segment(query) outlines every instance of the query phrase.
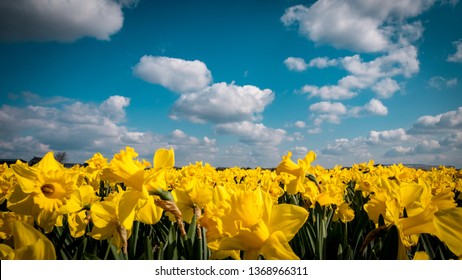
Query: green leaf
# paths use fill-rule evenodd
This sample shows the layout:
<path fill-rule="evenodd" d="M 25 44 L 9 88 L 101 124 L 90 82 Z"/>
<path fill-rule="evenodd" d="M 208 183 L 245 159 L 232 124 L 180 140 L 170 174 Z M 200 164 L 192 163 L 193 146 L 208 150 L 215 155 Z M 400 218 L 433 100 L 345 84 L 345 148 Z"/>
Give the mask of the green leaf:
<path fill-rule="evenodd" d="M 128 241 L 128 258 L 131 259 L 135 259 L 136 257 L 136 252 L 138 239 L 139 233 L 140 222 L 138 221 L 134 221 L 132 229 L 132 233 Z"/>
<path fill-rule="evenodd" d="M 154 259 L 153 254 L 152 241 L 150 236 L 149 236 L 145 238 L 145 244 L 144 242 L 145 248 L 145 253 L 144 251 L 145 259 L 148 260 L 152 260 Z"/>

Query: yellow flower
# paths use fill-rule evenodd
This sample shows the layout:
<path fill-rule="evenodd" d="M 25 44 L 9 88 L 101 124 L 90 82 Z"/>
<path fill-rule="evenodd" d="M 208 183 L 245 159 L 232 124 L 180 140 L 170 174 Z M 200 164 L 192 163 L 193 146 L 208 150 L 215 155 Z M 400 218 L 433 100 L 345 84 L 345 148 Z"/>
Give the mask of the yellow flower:
<path fill-rule="evenodd" d="M 93 224 L 92 230 L 89 234 L 93 239 L 100 240 L 111 239 L 112 244 L 116 246 L 119 249 L 123 248 L 125 254 L 127 250 L 127 241 L 131 234 L 131 230 L 127 228 L 123 227 L 119 219 L 119 205 L 121 201 L 122 193 L 114 193 L 107 197 L 106 201 L 97 202 L 92 205 L 90 213 Z"/>
<path fill-rule="evenodd" d="M 12 171 L 5 162 L 3 165 L 0 165 L 0 204 L 1 204 L 6 200 L 8 200 L 12 192 L 14 184 L 14 175 Z"/>
<path fill-rule="evenodd" d="M 20 220 L 10 220 L 10 226 L 14 240 L 14 249 L 4 244 L 0 248 L 0 255 L 2 259 L 31 260 L 56 260 L 56 255 L 54 247 L 51 241 L 48 239 L 41 233 L 32 226 Z"/>
<path fill-rule="evenodd" d="M 90 185 L 97 191 L 99 190 L 100 185 L 101 175 L 103 171 L 108 165 L 108 160 L 100 153 L 95 153 L 92 158 L 91 158 L 85 162 L 88 164 L 84 169 Z"/>
<path fill-rule="evenodd" d="M 72 171 L 67 169 L 61 164 L 55 160 L 53 152 L 48 152 L 38 164 L 30 167 L 25 164 L 14 164 L 12 168 L 18 183 L 10 197 L 7 207 L 11 210 L 20 214 L 28 215 L 32 215 L 39 226 L 43 228 L 46 232 L 50 232 L 57 221 L 60 215 L 79 210 L 78 208 L 64 207 L 69 201 L 76 190 L 77 190 L 76 183 L 78 179 L 78 172 Z"/>
<path fill-rule="evenodd" d="M 12 212 L 0 212 L 0 239 L 8 239 L 12 236 L 12 231 L 10 227 L 10 222 L 14 220 L 21 220 L 31 225 L 32 226 L 34 225 L 34 221 L 32 217 L 27 215 L 22 215 Z"/>
<path fill-rule="evenodd" d="M 293 205 L 285 204 L 274 205 L 273 201 L 270 195 L 259 188 L 255 190 L 238 190 L 232 194 L 227 201 L 223 201 L 211 203 L 206 206 L 204 215 L 201 219 L 202 225 L 207 228 L 207 237 L 210 242 L 219 241 L 219 250 L 244 250 L 244 259 L 258 259 L 260 254 L 266 259 L 298 259 L 298 257 L 292 250 L 288 242 L 292 239 L 307 219 L 308 213 L 304 208 Z"/>
<path fill-rule="evenodd" d="M 172 192 L 172 194 L 178 207 L 183 215 L 184 222 L 190 223 L 192 218 L 195 213 L 196 206 L 202 212 L 203 207 L 212 200 L 212 195 L 213 189 L 201 182 L 197 178 L 194 177 L 190 178 L 184 178 L 181 185 L 175 188 Z"/>
<path fill-rule="evenodd" d="M 393 179 L 388 179 L 381 177 L 377 181 L 377 189 L 375 189 L 370 201 L 365 204 L 364 208 L 367 212 L 371 220 L 377 223 L 380 214 L 382 215 L 387 225 L 395 224 L 399 230 L 400 236 L 399 258 L 407 258 L 405 250 L 416 244 L 420 233 L 428 233 L 436 236 L 447 245 L 450 250 L 460 258 L 462 255 L 462 225 L 460 221 L 462 218 L 462 208 L 456 206 L 454 202 L 454 195 L 443 189 L 437 194 L 433 195 L 435 189 L 432 190 L 430 185 L 419 179 L 417 183 L 407 182 L 401 183 Z"/>
<path fill-rule="evenodd" d="M 119 154 L 115 154 L 108 167 L 104 169 L 103 175 L 103 179 L 111 179 L 115 181 L 124 183 L 127 189 L 123 194 L 120 200 L 118 213 L 120 222 L 123 227 L 127 229 L 131 229 L 135 217 L 143 223 L 152 224 L 156 223 L 160 220 L 162 212 L 154 203 L 154 198 L 150 196 L 150 192 L 155 192 L 166 188 L 165 177 L 165 169 L 173 167 L 174 162 L 173 155 L 173 149 L 168 150 L 159 148 L 153 156 L 154 168 L 149 171 L 145 170 L 146 164 L 134 159 L 139 155 L 130 147 L 126 147 L 126 150 L 121 150 Z"/>
<path fill-rule="evenodd" d="M 354 218 L 354 210 L 350 208 L 350 206 L 345 202 L 344 202 L 337 206 L 337 207 L 335 210 L 334 217 L 333 215 L 333 220 L 336 221 L 339 219 L 344 223 L 346 223 L 352 221 Z"/>
<path fill-rule="evenodd" d="M 307 153 L 304 159 L 298 159 L 297 164 L 291 160 L 292 153 L 289 151 L 285 157 L 284 155 L 282 160 L 279 164 L 276 169 L 277 174 L 280 174 L 281 172 L 285 172 L 295 176 L 295 177 L 286 187 L 286 192 L 289 194 L 303 193 L 305 190 L 305 181 L 307 184 L 309 180 L 306 179 L 306 176 L 310 170 L 311 164 L 316 158 L 316 154 L 312 151 Z"/>
<path fill-rule="evenodd" d="M 81 185 L 78 189 L 73 195 L 73 199 L 63 207 L 64 209 L 68 207 L 71 209 L 80 209 L 74 212 L 69 211 L 68 218 L 68 224 L 71 236 L 75 238 L 80 237 L 85 234 L 87 223 L 88 225 L 88 217 L 87 212 L 91 207 L 91 205 L 99 201 L 101 199 L 96 195 L 92 186 L 88 185 Z"/>

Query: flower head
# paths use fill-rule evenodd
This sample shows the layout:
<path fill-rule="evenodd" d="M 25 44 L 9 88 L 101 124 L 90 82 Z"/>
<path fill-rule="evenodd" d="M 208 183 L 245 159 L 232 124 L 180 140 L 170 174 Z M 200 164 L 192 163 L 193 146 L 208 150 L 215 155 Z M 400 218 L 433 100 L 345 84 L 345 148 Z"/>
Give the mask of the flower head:
<path fill-rule="evenodd" d="M 18 184 L 14 189 L 8 202 L 8 208 L 20 214 L 28 215 L 32 215 L 37 222 L 39 226 L 49 232 L 57 221 L 60 215 L 79 210 L 78 208 L 64 207 L 69 201 L 77 190 L 76 183 L 78 179 L 78 172 L 66 169 L 63 165 L 56 161 L 52 152 L 48 152 L 40 162 L 33 166 L 28 166 L 25 164 L 16 164 L 12 166 L 13 171 Z"/>

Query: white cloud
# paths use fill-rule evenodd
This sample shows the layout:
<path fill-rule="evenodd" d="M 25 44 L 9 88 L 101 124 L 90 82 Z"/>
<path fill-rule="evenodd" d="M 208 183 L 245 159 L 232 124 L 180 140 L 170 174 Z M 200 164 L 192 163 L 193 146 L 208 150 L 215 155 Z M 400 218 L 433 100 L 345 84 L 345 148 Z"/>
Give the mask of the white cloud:
<path fill-rule="evenodd" d="M 50 148 L 49 145 L 43 144 L 38 140 L 31 136 L 27 136 L 25 137 L 15 137 L 9 141 L 0 140 L 0 151 L 3 158 L 19 158 L 28 161 L 34 156 L 42 156 L 51 149 Z"/>
<path fill-rule="evenodd" d="M 303 121 L 296 121 L 294 124 L 295 127 L 300 128 L 304 128 L 306 127 L 306 123 Z"/>
<path fill-rule="evenodd" d="M 161 85 L 175 92 L 182 93 L 197 91 L 203 89 L 209 85 L 212 80 L 212 76 L 210 71 L 204 63 L 198 60 L 190 61 L 176 58 L 172 58 L 160 56 L 150 56 L 146 55 L 141 58 L 139 62 L 133 69 L 134 74 L 138 77 L 148 82 Z"/>
<path fill-rule="evenodd" d="M 219 123 L 261 120 L 261 114 L 267 105 L 273 101 L 274 97 L 274 93 L 269 89 L 262 90 L 257 87 L 249 85 L 242 86 L 238 86 L 234 84 L 220 83 L 216 83 L 200 91 L 182 94 L 172 107 L 171 113 L 171 117 L 175 119 L 187 119 L 193 122 L 208 122 Z"/>
<path fill-rule="evenodd" d="M 321 128 L 317 127 L 316 128 L 308 129 L 308 134 L 318 134 L 322 132 Z"/>
<path fill-rule="evenodd" d="M 227 150 L 223 156 L 225 157 L 224 161 L 228 161 L 229 159 L 238 157 L 242 161 L 243 157 L 247 159 L 247 162 L 244 162 L 242 166 L 257 165 L 267 167 L 274 167 L 280 159 L 280 154 L 277 146 L 285 139 L 287 131 L 280 129 L 276 129 L 267 127 L 261 123 L 255 123 L 247 121 L 240 122 L 219 124 L 215 126 L 217 133 L 222 134 L 229 134 L 237 136 L 239 142 L 245 144 L 245 146 L 235 146 L 231 149 Z M 239 154 L 235 152 L 239 150 Z"/>
<path fill-rule="evenodd" d="M 308 65 L 310 67 L 322 68 L 326 68 L 331 66 L 335 66 L 338 65 L 338 60 L 334 59 L 330 59 L 327 57 L 316 57 L 318 58 L 311 59 Z"/>
<path fill-rule="evenodd" d="M 396 81 L 390 78 L 385 78 L 376 83 L 372 88 L 377 94 L 377 97 L 382 98 L 391 98 L 396 91 L 400 90 L 400 87 Z"/>
<path fill-rule="evenodd" d="M 444 88 L 447 88 L 456 86 L 458 82 L 457 78 L 446 79 L 446 78 L 439 76 L 433 76 L 435 77 L 431 77 L 428 83 L 430 87 L 440 90 Z"/>
<path fill-rule="evenodd" d="M 216 129 L 218 133 L 231 134 L 238 136 L 240 142 L 251 145 L 265 145 L 276 146 L 281 143 L 284 138 L 286 131 L 282 129 L 275 129 L 266 127 L 263 123 L 255 123 L 247 121 L 242 122 L 225 123 L 216 125 Z"/>
<path fill-rule="evenodd" d="M 452 165 L 459 168 L 462 167 L 462 135 L 461 131 L 462 125 L 462 107 L 455 110 L 436 115 L 423 116 L 417 119 L 410 129 L 399 128 L 395 129 L 379 131 L 372 130 L 367 137 L 361 136 L 349 139 L 345 138 L 336 139 L 321 149 L 322 154 L 319 158 L 329 162 L 335 163 L 340 160 L 347 164 L 366 162 L 372 159 L 377 163 L 409 163 L 443 165 Z"/>
<path fill-rule="evenodd" d="M 320 113 L 329 113 L 338 115 L 341 114 L 345 114 L 347 111 L 347 109 L 342 103 L 338 102 L 331 102 L 323 101 L 321 102 L 315 103 L 309 106 L 309 110 L 313 112 Z"/>
<path fill-rule="evenodd" d="M 384 106 L 382 102 L 379 100 L 375 99 L 371 99 L 368 103 L 364 105 L 364 110 L 365 110 L 373 114 L 380 115 L 382 115 L 383 116 L 388 114 L 388 110 L 386 106 Z"/>
<path fill-rule="evenodd" d="M 409 29 L 419 29 L 419 25 L 404 25 L 404 31 L 397 22 L 404 23 L 408 19 L 418 15 L 433 5 L 434 0 L 414 1 L 410 0 L 404 1 L 368 1 L 364 0 L 352 1 L 330 0 L 319 0 L 309 7 L 301 5 L 294 6 L 287 9 L 281 19 L 285 26 L 297 25 L 300 34 L 319 44 L 328 44 L 340 49 L 347 49 L 355 51 L 368 52 L 386 51 L 398 44 L 416 39 L 416 32 Z M 404 38 L 407 34 L 411 38 Z"/>
<path fill-rule="evenodd" d="M 334 123 L 335 124 L 339 124 L 341 120 L 341 116 L 347 113 L 347 109 L 342 103 L 336 102 L 331 102 L 323 101 L 321 102 L 315 103 L 309 106 L 309 110 L 314 113 L 312 115 L 314 125 L 318 126 L 324 122 Z"/>
<path fill-rule="evenodd" d="M 125 120 L 125 112 L 124 108 L 129 106 L 130 102 L 130 98 L 129 98 L 122 96 L 116 95 L 110 97 L 101 104 L 99 108 L 101 112 L 105 113 L 110 119 L 115 121 L 116 122 L 120 122 Z"/>
<path fill-rule="evenodd" d="M 453 42 L 453 44 L 456 48 L 456 52 L 455 53 L 448 56 L 447 61 L 452 62 L 457 62 L 462 63 L 462 40 L 458 40 L 458 41 Z"/>
<path fill-rule="evenodd" d="M 313 120 L 314 125 L 318 126 L 325 122 L 339 124 L 342 118 L 351 117 L 361 117 L 365 115 L 381 115 L 383 116 L 388 114 L 388 109 L 384 106 L 382 102 L 376 99 L 371 99 L 369 102 L 362 106 L 347 107 L 343 104 L 339 102 L 322 101 L 322 102 L 315 103 L 309 106 L 309 109 L 312 113 L 311 117 Z"/>
<path fill-rule="evenodd" d="M 111 36 L 120 30 L 123 24 L 124 19 L 122 9 L 123 7 L 130 6 L 137 1 L 88 0 L 69 0 L 65 1 L 43 0 L 16 0 L 14 1 L 0 1 L 0 40 L 9 42 L 22 41 L 49 41 L 72 42 L 80 38 L 88 36 L 101 40 L 109 40 Z"/>
<path fill-rule="evenodd" d="M 305 85 L 301 90 L 302 93 L 309 93 L 310 98 L 314 97 L 318 97 L 324 100 L 334 100 L 349 99 L 357 95 L 357 93 L 349 90 L 350 89 L 340 86 L 336 85 L 322 86 L 320 87 L 312 85 Z"/>
<path fill-rule="evenodd" d="M 308 66 L 304 60 L 303 58 L 289 57 L 288 58 L 284 60 L 284 63 L 289 70 L 294 71 L 300 72 L 306 70 L 306 69 Z"/>
<path fill-rule="evenodd" d="M 450 131 L 462 129 L 462 107 L 460 107 L 456 110 L 450 111 L 440 114 L 434 116 L 430 115 L 426 115 L 419 118 L 409 131 L 409 133 L 416 134 L 426 134 L 439 132 L 444 131 Z"/>
<path fill-rule="evenodd" d="M 420 156 L 430 154 L 434 154 L 443 151 L 443 149 L 437 140 L 423 140 L 422 142 L 417 144 L 413 146 L 407 147 L 400 146 L 394 147 L 387 151 L 384 155 L 386 157 L 392 157 L 415 156 Z"/>
<path fill-rule="evenodd" d="M 181 130 L 177 129 L 168 134 L 163 135 L 145 131 L 134 131 L 120 124 L 126 115 L 125 109 L 129 104 L 129 98 L 115 95 L 108 98 L 99 104 L 78 102 L 66 105 L 42 106 L 31 105 L 24 107 L 16 107 L 4 105 L 0 107 L 0 133 L 3 137 L 0 141 L 0 158 L 21 158 L 27 161 L 34 156 L 42 156 L 50 150 L 66 152 L 70 162 L 77 162 L 81 163 L 93 156 L 94 153 L 99 152 L 109 158 L 127 146 L 134 147 L 142 158 L 152 161 L 153 154 L 156 149 L 162 147 L 174 147 L 177 165 L 182 166 L 196 161 L 214 162 L 219 151 L 215 139 L 204 136 L 200 138 L 192 136 Z"/>
<path fill-rule="evenodd" d="M 379 143 L 383 144 L 385 143 L 396 142 L 405 141 L 409 140 L 411 136 L 407 134 L 406 130 L 402 128 L 398 128 L 398 129 L 379 131 L 374 131 L 374 130 L 370 132 L 368 140 L 372 143 Z"/>
<path fill-rule="evenodd" d="M 349 74 L 338 81 L 336 85 L 326 85 L 322 86 L 308 85 L 302 86 L 301 93 L 308 93 L 308 98 L 318 97 L 324 100 L 331 100 L 350 99 L 358 95 L 359 91 L 370 87 L 376 92 L 378 98 L 390 98 L 394 93 L 400 89 L 398 84 L 392 77 L 399 76 L 410 77 L 419 72 L 419 62 L 417 58 L 417 49 L 413 46 L 407 46 L 400 48 L 391 50 L 388 54 L 380 56 L 370 61 L 364 62 L 359 54 L 332 60 L 345 69 Z"/>
<path fill-rule="evenodd" d="M 175 152 L 176 164 L 178 166 L 183 166 L 187 164 L 201 161 L 210 163 L 215 161 L 217 154 L 219 151 L 218 147 L 216 147 L 216 139 L 211 139 L 205 136 L 201 139 L 190 135 L 179 129 L 176 129 L 169 134 L 164 137 L 164 138 L 168 145 L 173 148 Z"/>

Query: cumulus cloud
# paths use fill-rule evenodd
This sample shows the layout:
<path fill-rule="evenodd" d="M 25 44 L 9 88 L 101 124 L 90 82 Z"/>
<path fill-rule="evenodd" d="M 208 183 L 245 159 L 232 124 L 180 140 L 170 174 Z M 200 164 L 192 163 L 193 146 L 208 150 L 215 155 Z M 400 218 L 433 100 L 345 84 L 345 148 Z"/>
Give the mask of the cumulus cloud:
<path fill-rule="evenodd" d="M 454 47 L 455 45 L 456 51 L 455 53 L 448 56 L 447 61 L 451 62 L 462 63 L 462 40 L 458 40 L 458 41 L 453 42 Z"/>
<path fill-rule="evenodd" d="M 116 122 L 120 122 L 124 120 L 125 118 L 125 112 L 124 108 L 129 106 L 130 102 L 130 98 L 129 98 L 122 96 L 116 95 L 110 97 L 101 104 L 99 108 L 101 112 L 105 113 L 110 119 Z"/>
<path fill-rule="evenodd" d="M 198 161 L 214 162 L 218 151 L 215 139 L 204 136 L 200 138 L 192 136 L 181 130 L 176 129 L 167 134 L 158 134 L 148 131 L 133 130 L 121 124 L 127 115 L 125 109 L 129 106 L 130 98 L 116 95 L 109 97 L 98 104 L 92 103 L 74 102 L 70 104 L 63 104 L 48 106 L 29 105 L 25 107 L 17 107 L 5 105 L 0 106 L 0 133 L 3 137 L 0 141 L 0 158 L 21 158 L 27 161 L 34 156 L 42 156 L 49 151 L 66 151 L 70 161 L 82 163 L 98 152 L 110 158 L 116 153 L 128 146 L 134 147 L 140 157 L 152 161 L 152 157 L 155 150 L 162 147 L 171 147 L 175 149 L 177 164 L 181 166 Z"/>
<path fill-rule="evenodd" d="M 247 121 L 241 122 L 225 123 L 216 125 L 216 129 L 218 133 L 227 134 L 232 134 L 238 136 L 240 142 L 253 145 L 267 145 L 276 146 L 281 143 L 284 138 L 286 131 L 282 129 L 275 129 L 266 127 L 263 123 L 255 123 Z"/>
<path fill-rule="evenodd" d="M 324 68 L 338 65 L 338 60 L 334 59 L 330 59 L 327 57 L 316 57 L 318 58 L 311 59 L 308 65 L 309 67 Z"/>
<path fill-rule="evenodd" d="M 350 99 L 358 94 L 349 89 L 342 86 L 335 85 L 323 86 L 320 87 L 312 85 L 304 85 L 301 90 L 302 93 L 309 93 L 310 98 L 314 97 L 318 97 L 324 100 L 333 100 Z"/>
<path fill-rule="evenodd" d="M 238 86 L 234 84 L 220 83 L 216 83 L 200 91 L 182 94 L 174 104 L 171 111 L 171 117 L 175 119 L 181 118 L 200 123 L 207 122 L 217 123 L 236 122 L 247 120 L 257 121 L 261 119 L 261 114 L 267 105 L 273 101 L 274 97 L 274 93 L 268 89 L 260 89 L 257 87 L 249 85 L 242 86 Z"/>
<path fill-rule="evenodd" d="M 369 88 L 376 92 L 378 98 L 390 98 L 394 93 L 400 89 L 398 83 L 392 78 L 399 76 L 410 77 L 419 72 L 419 62 L 417 58 L 417 49 L 413 46 L 406 46 L 398 49 L 391 50 L 388 54 L 380 56 L 370 61 L 364 61 L 359 54 L 328 60 L 331 61 L 329 65 L 335 65 L 340 66 L 349 73 L 339 80 L 336 85 L 326 85 L 322 86 L 306 85 L 301 88 L 301 93 L 308 93 L 309 98 L 317 97 L 324 100 L 333 100 L 350 99 L 358 95 L 359 91 Z"/>
<path fill-rule="evenodd" d="M 458 82 L 457 78 L 452 78 L 448 79 L 440 76 L 434 76 L 433 78 L 432 76 L 428 82 L 429 86 L 438 90 L 442 90 L 444 88 L 448 88 L 456 86 Z"/>
<path fill-rule="evenodd" d="M 297 26 L 300 34 L 319 44 L 328 44 L 340 49 L 345 49 L 364 52 L 372 52 L 385 51 L 404 41 L 415 40 L 415 34 L 420 32 L 419 26 L 414 24 L 396 24 L 396 22 L 406 23 L 408 19 L 419 15 L 433 5 L 434 0 L 416 1 L 364 1 L 319 0 L 310 6 L 298 5 L 289 7 L 281 18 L 282 23 L 287 26 Z M 403 38 L 407 35 L 412 35 L 412 38 Z"/>
<path fill-rule="evenodd" d="M 333 163 L 338 162 L 339 157 L 349 164 L 358 163 L 374 159 L 376 163 L 401 163 L 440 164 L 453 165 L 460 168 L 462 165 L 461 152 L 462 154 L 462 133 L 460 132 L 462 127 L 462 107 L 456 110 L 447 112 L 440 114 L 423 116 L 417 119 L 409 129 L 400 128 L 388 130 L 378 131 L 373 130 L 366 136 L 361 136 L 353 138 L 340 138 L 334 140 L 321 149 L 322 154 L 328 159 L 332 159 Z"/>
<path fill-rule="evenodd" d="M 308 66 L 304 60 L 303 58 L 289 57 L 288 58 L 284 60 L 284 63 L 289 70 L 294 71 L 300 72 L 306 70 Z"/>
<path fill-rule="evenodd" d="M 294 124 L 295 127 L 300 128 L 304 128 L 306 127 L 306 123 L 303 121 L 296 121 Z"/>
<path fill-rule="evenodd" d="M 391 98 L 394 94 L 396 92 L 401 89 L 399 85 L 396 81 L 392 79 L 387 77 L 387 78 L 381 80 L 371 87 L 376 92 L 378 97 L 381 98 Z"/>
<path fill-rule="evenodd" d="M 318 126 L 325 122 L 339 124 L 342 118 L 351 117 L 361 117 L 365 115 L 381 115 L 383 116 L 388 114 L 388 110 L 386 106 L 379 100 L 375 99 L 371 99 L 369 102 L 362 106 L 347 107 L 343 103 L 339 102 L 322 101 L 309 106 L 309 111 L 312 112 L 311 118 L 313 119 L 313 123 Z"/>
<path fill-rule="evenodd" d="M 383 116 L 388 114 L 388 110 L 386 106 L 384 106 L 382 102 L 379 100 L 375 99 L 371 99 L 368 103 L 364 105 L 364 110 L 376 115 L 381 115 Z"/>
<path fill-rule="evenodd" d="M 261 166 L 262 164 L 266 167 L 273 167 L 280 160 L 278 146 L 285 138 L 287 132 L 282 129 L 276 129 L 267 127 L 261 123 L 255 123 L 247 121 L 240 122 L 217 124 L 215 128 L 218 134 L 229 134 L 237 136 L 240 143 L 245 144 L 245 146 L 236 146 L 232 149 L 226 151 L 224 156 L 228 157 L 239 157 L 239 154 L 236 154 L 236 150 L 241 153 L 240 158 L 246 156 L 249 161 L 243 165 L 246 166 L 257 163 Z"/>
<path fill-rule="evenodd" d="M 407 133 L 405 129 L 401 128 L 398 128 L 398 129 L 379 131 L 372 130 L 369 135 L 368 141 L 372 143 L 396 142 L 405 141 L 409 140 L 411 136 Z"/>
<path fill-rule="evenodd" d="M 431 132 L 453 131 L 462 128 L 462 107 L 460 107 L 456 110 L 450 111 L 432 116 L 433 115 L 427 115 L 420 117 L 417 121 L 412 127 L 409 132 L 413 134 L 428 134 Z"/>
<path fill-rule="evenodd" d="M 129 6 L 133 6 L 137 1 L 128 0 L 124 1 L 100 0 L 70 0 L 64 1 L 42 0 L 16 0 L 14 1 L 0 1 L 0 40 L 9 42 L 24 41 L 48 41 L 71 42 L 83 37 L 93 37 L 100 40 L 109 40 L 111 35 L 119 31 L 122 27 L 124 18 L 122 9 Z"/>
<path fill-rule="evenodd" d="M 219 150 L 216 146 L 216 139 L 212 139 L 205 136 L 201 139 L 194 136 L 189 135 L 183 131 L 179 129 L 175 129 L 169 134 L 164 137 L 169 146 L 174 149 L 177 161 L 177 165 L 180 164 L 183 166 L 187 164 L 202 161 L 210 163 L 214 162 L 216 158 L 217 154 Z"/>
<path fill-rule="evenodd" d="M 133 71 L 134 75 L 148 82 L 155 84 L 159 84 L 177 93 L 186 93 L 200 90 L 208 86 L 212 80 L 211 72 L 204 63 L 198 60 L 190 61 L 177 58 L 173 58 L 160 56 L 156 56 L 144 55 L 140 60 L 138 64 L 134 66 Z"/>

